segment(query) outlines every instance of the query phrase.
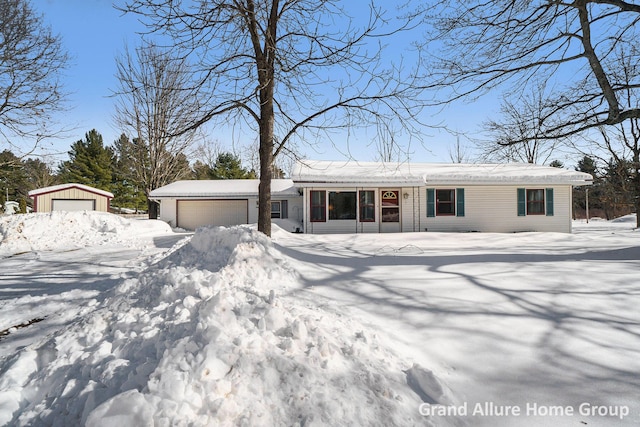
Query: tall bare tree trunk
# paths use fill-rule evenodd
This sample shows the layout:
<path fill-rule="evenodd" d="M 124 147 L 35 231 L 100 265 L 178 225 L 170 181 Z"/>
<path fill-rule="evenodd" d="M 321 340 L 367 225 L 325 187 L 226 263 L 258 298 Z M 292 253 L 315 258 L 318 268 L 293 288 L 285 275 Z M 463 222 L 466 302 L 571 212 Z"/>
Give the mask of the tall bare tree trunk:
<path fill-rule="evenodd" d="M 263 115 L 260 124 L 260 146 L 259 150 L 260 160 L 259 206 L 258 213 L 258 230 L 268 236 L 271 236 L 271 186 L 273 155 L 273 145 L 274 128 L 273 107 L 270 108 L 270 118 L 268 114 L 269 108 L 263 105 Z"/>

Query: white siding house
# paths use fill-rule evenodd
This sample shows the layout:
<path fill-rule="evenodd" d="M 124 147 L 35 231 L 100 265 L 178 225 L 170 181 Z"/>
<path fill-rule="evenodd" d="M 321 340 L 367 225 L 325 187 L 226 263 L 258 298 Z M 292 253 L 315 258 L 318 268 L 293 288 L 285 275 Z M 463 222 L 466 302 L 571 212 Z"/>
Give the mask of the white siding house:
<path fill-rule="evenodd" d="M 150 198 L 160 203 L 160 219 L 168 222 L 171 226 L 192 230 L 202 226 L 225 226 L 258 223 L 258 191 L 259 179 L 250 180 L 198 180 L 178 181 L 151 191 Z M 302 230 L 303 207 L 302 197 L 292 181 L 284 179 L 273 179 L 272 184 L 272 221 L 283 229 L 293 232 Z"/>
<path fill-rule="evenodd" d="M 515 232 L 536 231 L 571 232 L 572 185 L 589 185 L 593 179 L 589 174 L 551 167 L 528 164 L 399 164 L 364 162 L 299 161 L 293 171 L 292 178 L 296 186 L 303 189 L 303 224 L 305 233 L 362 233 L 430 231 L 485 232 Z"/>

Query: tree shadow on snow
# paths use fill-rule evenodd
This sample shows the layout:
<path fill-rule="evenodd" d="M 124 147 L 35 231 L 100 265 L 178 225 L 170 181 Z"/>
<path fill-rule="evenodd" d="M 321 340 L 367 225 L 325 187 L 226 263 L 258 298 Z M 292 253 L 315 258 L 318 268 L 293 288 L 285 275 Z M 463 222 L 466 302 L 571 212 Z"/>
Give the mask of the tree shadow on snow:
<path fill-rule="evenodd" d="M 352 306 L 385 324 L 381 325 L 397 340 L 408 339 L 404 344 L 429 354 L 429 346 L 444 343 L 457 346 L 467 359 L 449 362 L 465 364 L 466 375 L 476 381 L 484 381 L 503 398 L 513 400 L 524 394 L 534 399 L 562 398 L 564 402 L 576 403 L 596 400 L 601 404 L 625 395 L 638 395 L 640 384 L 640 319 L 637 315 L 637 302 L 640 297 L 640 283 L 630 278 L 632 270 L 640 271 L 640 246 L 608 249 L 583 249 L 555 247 L 546 253 L 504 252 L 488 249 L 478 254 L 468 248 L 457 254 L 440 255 L 432 250 L 426 251 L 411 246 L 381 251 L 356 245 L 352 256 L 344 256 L 352 242 L 347 237 L 341 246 L 301 240 L 299 245 L 278 246 L 295 263 L 313 265 L 319 276 L 312 277 L 300 268 L 302 288 L 294 291 L 296 297 L 314 299 L 325 298 L 333 303 Z M 522 351 L 528 355 L 522 359 L 535 362 L 522 367 L 518 362 Z M 393 328 L 403 328 L 403 334 L 393 334 Z"/>

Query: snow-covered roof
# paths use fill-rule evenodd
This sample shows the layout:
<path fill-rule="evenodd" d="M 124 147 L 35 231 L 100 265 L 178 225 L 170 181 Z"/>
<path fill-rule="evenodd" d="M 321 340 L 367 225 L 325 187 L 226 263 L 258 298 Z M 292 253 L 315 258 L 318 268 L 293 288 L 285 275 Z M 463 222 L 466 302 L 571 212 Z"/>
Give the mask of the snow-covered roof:
<path fill-rule="evenodd" d="M 396 163 L 341 161 L 318 161 L 302 160 L 297 163 L 291 177 L 298 186 L 306 187 L 320 184 L 351 185 L 355 184 L 376 186 L 383 185 L 394 185 L 417 186 L 443 184 L 464 184 L 468 185 L 499 184 L 560 184 L 583 185 L 592 183 L 592 176 L 586 173 L 546 166 L 517 163 L 495 164 L 455 164 L 433 163 Z"/>
<path fill-rule="evenodd" d="M 53 192 L 65 190 L 72 188 L 76 188 L 93 193 L 105 196 L 105 197 L 112 198 L 115 196 L 110 192 L 92 187 L 85 185 L 77 183 L 66 183 L 57 185 L 45 187 L 38 189 L 33 190 L 28 193 L 30 197 Z"/>
<path fill-rule="evenodd" d="M 191 198 L 222 197 L 257 197 L 258 193 L 259 179 L 241 179 L 239 180 L 191 180 L 177 181 L 151 191 L 150 197 L 155 198 L 180 198 L 184 197 Z M 292 180 L 288 179 L 274 179 L 271 183 L 271 192 L 273 196 L 298 196 L 299 194 Z"/>

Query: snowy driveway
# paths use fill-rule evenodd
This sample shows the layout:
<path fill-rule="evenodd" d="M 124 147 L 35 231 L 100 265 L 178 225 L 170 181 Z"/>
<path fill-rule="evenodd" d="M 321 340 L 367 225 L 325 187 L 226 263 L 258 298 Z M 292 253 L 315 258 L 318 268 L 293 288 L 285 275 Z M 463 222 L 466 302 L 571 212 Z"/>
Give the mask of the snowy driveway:
<path fill-rule="evenodd" d="M 331 301 L 351 308 L 355 316 L 374 325 L 386 334 L 393 348 L 430 369 L 451 388 L 457 399 L 457 414 L 470 425 L 538 426 L 543 425 L 639 425 L 640 418 L 640 234 L 631 230 L 632 224 L 609 224 L 604 227 L 594 223 L 577 227 L 574 234 L 536 233 L 508 234 L 454 234 L 426 233 L 395 235 L 319 236 L 278 235 L 276 241 L 302 276 L 304 287 L 296 293 L 303 298 Z M 432 421 L 453 422 L 453 417 L 434 415 Z"/>

